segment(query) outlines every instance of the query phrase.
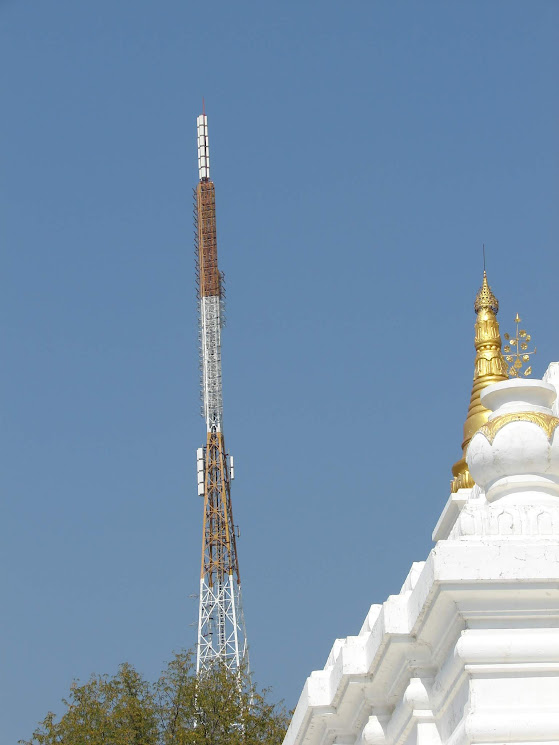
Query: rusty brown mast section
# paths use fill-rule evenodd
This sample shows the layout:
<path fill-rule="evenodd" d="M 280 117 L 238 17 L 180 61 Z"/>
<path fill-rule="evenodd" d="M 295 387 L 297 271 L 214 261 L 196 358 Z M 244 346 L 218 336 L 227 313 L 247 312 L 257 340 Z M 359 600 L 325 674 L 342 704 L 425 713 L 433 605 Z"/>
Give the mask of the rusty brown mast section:
<path fill-rule="evenodd" d="M 231 481 L 234 476 L 233 458 L 226 453 L 223 431 L 223 409 L 221 355 L 221 332 L 223 325 L 223 277 L 218 267 L 215 196 L 215 187 L 210 178 L 210 168 L 207 118 L 204 112 L 197 120 L 199 181 L 195 191 L 195 229 L 197 284 L 198 289 L 203 412 L 207 427 L 206 445 L 197 451 L 198 491 L 204 500 L 197 653 L 197 672 L 203 672 L 219 662 L 233 671 L 248 665 L 248 653 L 241 595 L 241 586 L 231 499 Z"/>

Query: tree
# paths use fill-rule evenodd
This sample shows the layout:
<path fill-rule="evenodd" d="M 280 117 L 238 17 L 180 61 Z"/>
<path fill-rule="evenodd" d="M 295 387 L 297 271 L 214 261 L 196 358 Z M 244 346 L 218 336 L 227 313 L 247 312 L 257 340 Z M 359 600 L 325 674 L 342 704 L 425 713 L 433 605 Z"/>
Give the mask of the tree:
<path fill-rule="evenodd" d="M 69 698 L 63 700 L 66 710 L 58 722 L 50 711 L 28 741 L 21 740 L 20 745 L 257 745 L 281 745 L 290 719 L 282 705 L 268 702 L 269 689 L 258 690 L 245 672 L 233 673 L 223 666 L 217 665 L 202 675 L 196 676 L 191 651 L 175 654 L 154 685 L 145 681 L 133 667 L 125 662 L 114 677 L 93 675 L 86 684 L 72 683 Z"/>

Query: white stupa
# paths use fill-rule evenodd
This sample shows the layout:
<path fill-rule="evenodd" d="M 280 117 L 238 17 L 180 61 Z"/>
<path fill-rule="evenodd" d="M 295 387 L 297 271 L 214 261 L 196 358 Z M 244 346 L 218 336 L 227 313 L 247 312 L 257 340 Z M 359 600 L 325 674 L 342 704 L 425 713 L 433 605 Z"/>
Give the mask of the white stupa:
<path fill-rule="evenodd" d="M 559 412 L 558 407 L 559 363 L 551 363 L 542 381 L 508 376 L 496 317 L 498 305 L 485 279 L 476 299 L 476 359 L 472 397 L 464 430 L 464 456 L 453 468 L 452 492 L 433 533 L 434 547 L 426 561 L 413 564 L 399 594 L 391 596 L 381 605 L 372 605 L 358 635 L 336 640 L 323 670 L 311 672 L 301 695 L 283 745 L 389 745 L 544 744 L 559 743 Z M 510 348 L 505 346 L 505 359 L 517 361 Z M 507 370 L 518 374 L 518 363 Z"/>

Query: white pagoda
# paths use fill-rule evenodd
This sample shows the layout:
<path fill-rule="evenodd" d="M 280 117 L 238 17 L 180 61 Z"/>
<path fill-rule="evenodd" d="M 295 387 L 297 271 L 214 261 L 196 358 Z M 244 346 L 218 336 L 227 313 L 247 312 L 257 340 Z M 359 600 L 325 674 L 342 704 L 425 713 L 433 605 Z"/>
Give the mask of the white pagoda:
<path fill-rule="evenodd" d="M 472 396 L 464 430 L 463 457 L 454 467 L 451 493 L 433 533 L 435 544 L 426 561 L 414 563 L 399 593 L 388 598 L 382 605 L 372 605 L 358 635 L 336 640 L 323 670 L 311 672 L 301 695 L 283 745 L 436 745 L 497 744 L 549 745 L 559 740 L 559 362 L 551 363 L 542 380 L 526 379 L 519 368 L 529 359 L 527 332 L 517 329 L 517 339 L 508 340 L 503 356 L 497 319 L 498 304 L 484 275 L 483 285 L 476 298 L 476 358 Z"/>

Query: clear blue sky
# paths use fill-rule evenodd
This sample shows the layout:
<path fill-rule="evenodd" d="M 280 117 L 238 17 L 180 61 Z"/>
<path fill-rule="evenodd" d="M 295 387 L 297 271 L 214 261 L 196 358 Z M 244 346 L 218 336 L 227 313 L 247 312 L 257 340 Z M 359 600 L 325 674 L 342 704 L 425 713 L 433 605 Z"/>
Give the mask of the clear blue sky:
<path fill-rule="evenodd" d="M 489 280 L 501 303 L 501 329 L 510 329 L 517 310 L 537 343 L 536 376 L 559 354 L 557 318 L 559 157 L 558 122 L 559 5 L 555 0 L 299 2 L 185 2 L 181 0 L 0 0 L 0 385 L 1 508 L 0 716 L 3 744 L 29 736 L 36 721 L 59 705 L 73 678 L 113 671 L 126 659 L 153 679 L 173 650 L 194 644 L 201 533 L 202 503 L 196 495 L 195 450 L 206 436 L 199 412 L 191 189 L 196 183 L 195 119 L 205 95 L 217 197 L 219 261 L 227 276 L 228 322 L 224 335 L 225 432 L 237 466 L 233 494 L 251 659 L 257 680 L 294 706 L 309 671 L 323 665 L 335 637 L 357 633 L 370 604 L 398 591 L 412 561 L 427 557 L 432 529 L 448 496 L 451 464 L 458 458 L 473 369 L 473 299 L 482 279 L 481 245 L 486 243 Z"/>

